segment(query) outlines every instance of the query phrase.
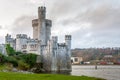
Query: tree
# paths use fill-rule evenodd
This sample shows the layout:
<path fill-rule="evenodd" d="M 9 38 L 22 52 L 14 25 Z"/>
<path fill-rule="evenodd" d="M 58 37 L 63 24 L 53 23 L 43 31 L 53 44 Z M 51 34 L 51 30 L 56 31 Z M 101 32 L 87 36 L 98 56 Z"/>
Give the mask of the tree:
<path fill-rule="evenodd" d="M 9 45 L 11 44 L 6 44 L 6 49 L 7 53 L 9 56 L 13 56 L 15 54 L 15 50 Z"/>

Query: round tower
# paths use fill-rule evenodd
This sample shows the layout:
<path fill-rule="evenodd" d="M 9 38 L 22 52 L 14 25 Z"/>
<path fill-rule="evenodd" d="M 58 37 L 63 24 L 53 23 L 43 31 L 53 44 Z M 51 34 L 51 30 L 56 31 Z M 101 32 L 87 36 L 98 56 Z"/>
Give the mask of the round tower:
<path fill-rule="evenodd" d="M 66 52 L 67 57 L 66 55 L 67 64 L 67 68 L 70 73 L 72 71 L 71 64 L 71 35 L 65 35 L 65 40 L 66 46 L 67 50 L 66 48 L 67 54 Z"/>
<path fill-rule="evenodd" d="M 71 35 L 65 35 L 65 42 L 69 50 L 70 48 L 71 50 Z"/>
<path fill-rule="evenodd" d="M 41 20 L 46 18 L 46 7 L 42 6 L 38 8 L 38 18 L 41 19 Z"/>

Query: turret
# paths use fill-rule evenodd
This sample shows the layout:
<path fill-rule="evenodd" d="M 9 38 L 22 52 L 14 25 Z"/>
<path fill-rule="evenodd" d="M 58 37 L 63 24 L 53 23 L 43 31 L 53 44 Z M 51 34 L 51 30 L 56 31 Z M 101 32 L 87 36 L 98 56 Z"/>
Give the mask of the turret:
<path fill-rule="evenodd" d="M 72 70 L 71 65 L 71 35 L 65 35 L 65 41 L 67 49 L 66 52 L 67 50 L 67 55 L 66 53 L 67 57 L 66 55 L 67 60 L 66 58 L 67 62 L 67 67 L 68 71 L 72 72 L 70 71 Z"/>
<path fill-rule="evenodd" d="M 16 49 L 17 51 L 21 51 L 22 50 L 22 46 L 26 44 L 27 42 L 27 35 L 25 34 L 17 34 L 16 37 Z"/>
<path fill-rule="evenodd" d="M 71 49 L 71 35 L 65 35 L 65 42 L 68 48 Z"/>
<path fill-rule="evenodd" d="M 38 8 L 38 18 L 41 19 L 41 20 L 46 18 L 46 7 L 42 6 Z"/>
<path fill-rule="evenodd" d="M 16 42 L 17 41 L 10 36 L 12 35 L 7 34 L 5 37 L 5 44 L 11 44 L 9 45 L 15 49 L 16 45 L 15 47 Z"/>
<path fill-rule="evenodd" d="M 47 42 L 50 40 L 51 32 L 52 21 L 47 19 L 46 18 L 46 7 L 42 6 L 38 8 L 38 19 L 34 19 L 32 22 L 33 30 L 33 39 L 37 39 L 40 40 L 42 46 L 43 45 L 47 45 Z"/>
<path fill-rule="evenodd" d="M 58 37 L 56 36 L 52 36 L 52 44 L 54 49 L 58 48 L 57 47 Z"/>
<path fill-rule="evenodd" d="M 5 37 L 5 43 L 8 44 L 11 42 L 11 35 L 7 34 Z"/>

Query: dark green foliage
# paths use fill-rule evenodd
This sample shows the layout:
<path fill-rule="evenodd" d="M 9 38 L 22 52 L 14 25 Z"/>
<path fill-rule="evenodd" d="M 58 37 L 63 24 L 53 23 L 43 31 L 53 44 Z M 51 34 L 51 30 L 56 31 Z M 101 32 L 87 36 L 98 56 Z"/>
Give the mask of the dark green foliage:
<path fill-rule="evenodd" d="M 11 44 L 6 44 L 6 49 L 7 53 L 9 56 L 13 56 L 15 54 L 15 50 L 9 45 Z"/>
<path fill-rule="evenodd" d="M 18 63 L 15 57 L 11 56 L 7 56 L 0 54 L 0 63 L 2 64 L 9 63 L 13 64 L 14 67 L 17 67 L 18 65 Z"/>
<path fill-rule="evenodd" d="M 12 56 L 8 56 L 6 60 L 7 63 L 9 63 L 13 64 L 14 67 L 17 67 L 18 66 L 18 62 L 16 58 Z"/>
<path fill-rule="evenodd" d="M 14 54 L 13 56 L 7 56 L 0 54 L 0 64 L 10 63 L 15 67 L 17 67 L 22 70 L 26 70 L 30 69 L 34 67 L 36 63 L 36 59 L 37 55 L 35 54 L 24 54 L 20 52 L 14 52 L 18 54 Z"/>
<path fill-rule="evenodd" d="M 7 58 L 4 54 L 3 56 L 0 52 L 0 64 L 5 64 L 3 63 L 7 62 Z"/>
<path fill-rule="evenodd" d="M 31 69 L 33 66 L 34 68 L 35 62 L 36 64 L 36 59 L 37 55 L 33 54 L 25 54 L 21 52 L 17 52 L 9 45 L 11 44 L 6 44 L 6 49 L 8 56 L 12 56 L 8 58 L 7 61 L 8 62 L 13 64 L 13 66 L 18 66 L 19 62 L 18 64 L 19 59 L 21 62 L 22 60 L 24 64 L 25 63 L 29 65 Z"/>
<path fill-rule="evenodd" d="M 34 67 L 35 63 L 36 63 L 36 59 L 37 55 L 35 54 L 21 54 L 15 57 L 19 60 L 21 60 L 31 66 L 30 67 L 30 68 Z"/>
<path fill-rule="evenodd" d="M 21 52 L 15 52 L 14 56 L 15 55 L 19 55 L 24 53 Z"/>

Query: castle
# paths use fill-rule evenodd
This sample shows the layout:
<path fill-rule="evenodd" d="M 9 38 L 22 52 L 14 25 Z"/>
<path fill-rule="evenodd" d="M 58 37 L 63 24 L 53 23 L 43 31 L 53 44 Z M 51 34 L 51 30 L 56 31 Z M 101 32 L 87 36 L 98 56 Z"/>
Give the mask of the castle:
<path fill-rule="evenodd" d="M 51 38 L 51 33 L 52 21 L 48 19 L 46 19 L 46 7 L 42 6 L 38 8 L 38 19 L 36 19 L 32 20 L 33 32 L 33 39 L 32 39 L 25 34 L 18 34 L 17 33 L 16 38 L 12 38 L 11 35 L 7 34 L 5 37 L 5 42 L 6 44 L 10 44 L 12 48 L 13 47 L 16 51 L 19 51 L 25 53 L 34 53 L 41 56 L 41 60 L 40 60 L 43 64 L 43 68 L 48 71 L 66 71 L 70 72 L 71 70 L 71 58 L 70 60 L 71 56 L 71 35 L 65 35 L 65 43 L 58 43 L 58 37 L 56 36 L 52 36 Z"/>

